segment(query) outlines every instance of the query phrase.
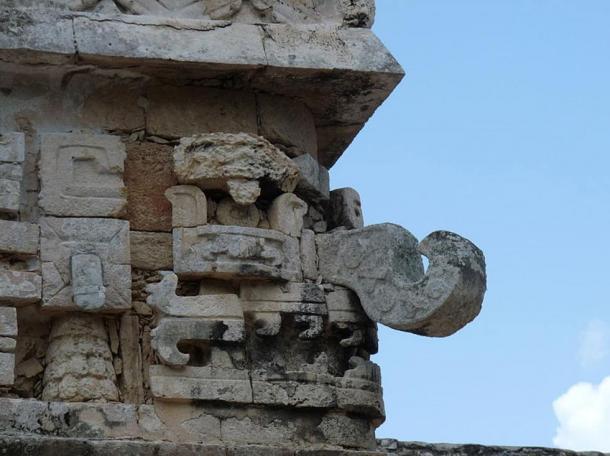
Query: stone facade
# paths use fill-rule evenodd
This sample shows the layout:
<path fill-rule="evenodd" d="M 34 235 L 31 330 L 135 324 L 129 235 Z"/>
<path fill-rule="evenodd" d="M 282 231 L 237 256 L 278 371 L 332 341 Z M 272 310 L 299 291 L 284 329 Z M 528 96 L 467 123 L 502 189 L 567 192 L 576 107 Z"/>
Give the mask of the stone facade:
<path fill-rule="evenodd" d="M 377 350 L 377 323 L 427 336 L 450 336 L 478 315 L 485 290 L 485 261 L 480 249 L 454 233 L 436 232 L 419 242 L 404 228 L 388 224 L 365 226 L 359 194 L 353 188 L 330 189 L 329 169 L 402 76 L 402 69 L 373 34 L 374 0 L 0 0 L 0 384 L 0 444 L 3 454 L 37 454 L 382 455 L 395 449 L 376 446 L 375 430 L 385 419 L 380 369 L 370 358 Z M 421 254 L 431 259 L 425 274 Z"/>

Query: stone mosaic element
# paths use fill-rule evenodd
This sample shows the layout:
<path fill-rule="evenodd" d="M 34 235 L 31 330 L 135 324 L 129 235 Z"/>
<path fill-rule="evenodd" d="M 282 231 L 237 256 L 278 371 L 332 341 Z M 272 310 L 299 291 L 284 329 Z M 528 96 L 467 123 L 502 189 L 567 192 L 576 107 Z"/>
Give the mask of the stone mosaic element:
<path fill-rule="evenodd" d="M 116 217 L 121 215 L 125 209 L 127 202 L 123 179 L 124 163 L 126 156 L 125 148 L 119 137 L 107 135 L 46 134 L 42 136 L 41 143 L 40 176 L 41 184 L 40 205 L 47 215 L 75 217 Z"/>
<path fill-rule="evenodd" d="M 79 218 L 61 218 L 43 217 L 41 221 L 41 252 L 43 287 L 43 308 L 61 310 L 92 311 L 114 312 L 128 310 L 131 306 L 131 278 L 129 228 L 129 222 L 113 219 Z"/>

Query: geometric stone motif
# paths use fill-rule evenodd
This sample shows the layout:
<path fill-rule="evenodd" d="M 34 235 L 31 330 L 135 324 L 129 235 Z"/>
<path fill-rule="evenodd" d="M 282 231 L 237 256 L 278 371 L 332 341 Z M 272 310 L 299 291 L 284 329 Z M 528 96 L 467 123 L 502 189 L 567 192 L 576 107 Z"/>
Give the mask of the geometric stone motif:
<path fill-rule="evenodd" d="M 301 270 L 298 240 L 273 230 L 219 225 L 208 225 L 192 228 L 174 228 L 174 270 L 179 277 L 202 278 L 232 278 L 237 277 L 259 279 L 276 279 L 300 281 L 302 275 Z"/>
<path fill-rule="evenodd" d="M 112 312 L 127 310 L 131 307 L 131 276 L 129 230 L 129 222 L 113 219 L 79 218 L 60 218 L 44 217 L 40 220 L 41 230 L 41 253 L 43 284 L 43 308 L 52 309 Z"/>
<path fill-rule="evenodd" d="M 77 217 L 121 217 L 127 203 L 123 181 L 124 161 L 126 157 L 125 147 L 118 136 L 83 134 L 44 134 L 41 140 L 40 177 L 41 182 L 40 205 L 46 214 L 51 215 Z"/>
<path fill-rule="evenodd" d="M 21 188 L 21 182 L 23 174 L 22 166 L 25 154 L 25 138 L 23 133 L 14 132 L 0 135 L 0 212 L 11 213 L 16 213 L 19 211 Z"/>

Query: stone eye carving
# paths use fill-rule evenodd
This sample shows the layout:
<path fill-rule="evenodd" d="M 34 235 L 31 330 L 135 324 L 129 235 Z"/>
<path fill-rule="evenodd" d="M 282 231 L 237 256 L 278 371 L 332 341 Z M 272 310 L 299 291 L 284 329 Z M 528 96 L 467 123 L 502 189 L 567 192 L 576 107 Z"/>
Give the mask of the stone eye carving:
<path fill-rule="evenodd" d="M 345 230 L 317 236 L 320 273 L 327 281 L 345 286 L 356 292 L 366 313 L 372 320 L 395 329 L 433 337 L 444 337 L 453 334 L 475 318 L 480 311 L 486 287 L 485 259 L 482 252 L 468 240 L 456 234 L 445 231 L 433 232 L 419 244 L 413 235 L 399 225 L 381 224 L 355 230 Z M 424 273 L 421 255 L 428 257 L 430 261 L 428 272 Z"/>

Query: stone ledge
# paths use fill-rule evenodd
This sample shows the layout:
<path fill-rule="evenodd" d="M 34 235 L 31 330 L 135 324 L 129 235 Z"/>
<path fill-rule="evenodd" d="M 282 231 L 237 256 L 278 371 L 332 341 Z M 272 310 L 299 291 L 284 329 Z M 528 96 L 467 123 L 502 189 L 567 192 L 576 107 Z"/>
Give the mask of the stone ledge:
<path fill-rule="evenodd" d="M 608 453 L 594 452 L 578 452 L 553 448 L 531 447 L 516 447 L 486 446 L 470 444 L 434 444 L 419 442 L 402 442 L 391 439 L 378 439 L 378 448 L 384 455 L 411 456 L 604 456 Z"/>
<path fill-rule="evenodd" d="M 324 131 L 319 142 L 321 164 L 329 168 L 339 157 L 368 119 L 402 79 L 404 71 L 371 30 L 322 25 L 304 26 L 273 24 L 258 25 L 205 20 L 167 19 L 145 16 L 111 16 L 88 13 L 72 13 L 53 10 L 0 8 L 0 62 L 28 65 L 52 65 L 75 66 L 75 73 L 81 68 L 119 69 L 156 78 L 171 78 L 185 83 L 196 81 L 198 85 L 221 86 L 228 84 L 231 88 L 245 88 L 261 92 L 293 97 L 302 100 L 313 113 L 316 127 Z"/>

